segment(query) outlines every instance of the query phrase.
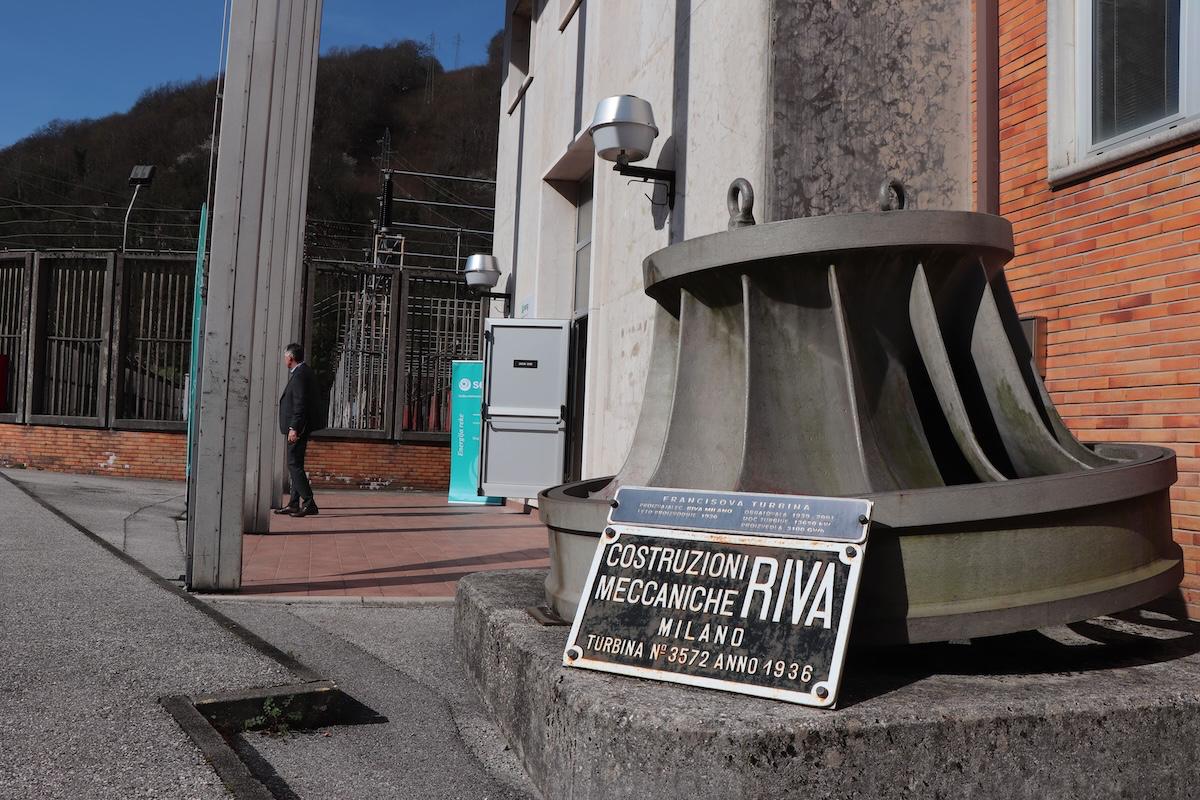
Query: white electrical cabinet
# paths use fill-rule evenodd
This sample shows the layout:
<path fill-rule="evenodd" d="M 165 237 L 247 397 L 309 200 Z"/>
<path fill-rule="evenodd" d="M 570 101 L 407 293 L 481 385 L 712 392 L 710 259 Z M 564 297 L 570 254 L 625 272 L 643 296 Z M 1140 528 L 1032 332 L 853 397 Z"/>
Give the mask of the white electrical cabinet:
<path fill-rule="evenodd" d="M 485 321 L 484 378 L 480 479 L 482 495 L 533 498 L 544 489 L 562 483 L 564 475 L 570 322 L 565 320 L 489 319 Z"/>

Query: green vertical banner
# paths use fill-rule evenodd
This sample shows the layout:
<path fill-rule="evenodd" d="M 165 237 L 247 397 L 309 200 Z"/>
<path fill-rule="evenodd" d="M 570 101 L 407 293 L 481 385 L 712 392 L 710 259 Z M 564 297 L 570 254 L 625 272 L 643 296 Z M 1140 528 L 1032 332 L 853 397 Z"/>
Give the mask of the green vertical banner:
<path fill-rule="evenodd" d="M 200 350 L 202 334 L 201 327 L 203 300 L 203 281 L 207 239 L 208 208 L 206 203 L 201 207 L 193 291 L 193 303 L 186 413 L 187 434 L 186 439 L 186 457 L 185 475 L 190 476 L 193 469 L 193 445 L 198 427 L 196 399 L 198 392 Z"/>
<path fill-rule="evenodd" d="M 451 433 L 450 473 L 448 503 L 455 504 L 503 505 L 505 498 L 478 496 L 482 425 L 481 415 L 483 368 L 483 361 L 457 361 L 452 361 Z"/>

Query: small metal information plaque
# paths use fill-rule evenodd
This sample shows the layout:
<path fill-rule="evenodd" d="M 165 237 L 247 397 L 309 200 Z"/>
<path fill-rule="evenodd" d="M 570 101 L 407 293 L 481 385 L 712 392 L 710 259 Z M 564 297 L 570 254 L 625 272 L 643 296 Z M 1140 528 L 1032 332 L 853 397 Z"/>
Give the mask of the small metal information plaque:
<path fill-rule="evenodd" d="M 615 506 L 610 514 L 610 522 L 641 526 L 756 534 L 813 539 L 860 542 L 866 538 L 866 523 L 861 517 L 869 517 L 871 505 L 867 501 L 837 498 L 633 487 L 620 487 Z"/>
<path fill-rule="evenodd" d="M 629 499 L 623 486 L 608 527 L 601 537 L 564 652 L 564 665 L 724 690 L 828 708 L 836 703 L 866 544 L 866 530 L 872 506 L 869 501 L 833 498 L 786 498 L 789 502 L 820 501 L 824 508 L 844 504 L 835 516 L 844 525 L 831 529 L 827 539 L 647 527 L 616 522 L 617 512 Z M 705 492 L 749 499 L 760 496 Z"/>

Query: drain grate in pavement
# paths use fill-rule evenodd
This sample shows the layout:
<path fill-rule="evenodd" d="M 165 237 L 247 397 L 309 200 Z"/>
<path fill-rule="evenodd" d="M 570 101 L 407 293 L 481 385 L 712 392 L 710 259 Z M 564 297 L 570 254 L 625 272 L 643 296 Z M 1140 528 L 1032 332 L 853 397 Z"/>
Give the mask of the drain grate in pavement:
<path fill-rule="evenodd" d="M 309 730 L 338 725 L 369 724 L 385 723 L 388 719 L 339 689 L 333 681 L 324 680 L 257 690 L 213 695 L 192 699 L 193 704 L 217 730 L 236 732 L 261 731 L 284 733 L 290 730 Z"/>
<path fill-rule="evenodd" d="M 257 731 L 275 735 L 345 725 L 386 723 L 388 719 L 343 691 L 333 681 L 319 680 L 304 683 L 196 697 L 177 695 L 160 698 L 160 702 L 199 748 L 230 791 L 240 800 L 277 800 L 281 797 L 294 797 L 273 773 L 265 773 L 240 756 L 235 739 L 241 733 Z M 270 790 L 268 786 L 278 786 L 283 792 Z"/>

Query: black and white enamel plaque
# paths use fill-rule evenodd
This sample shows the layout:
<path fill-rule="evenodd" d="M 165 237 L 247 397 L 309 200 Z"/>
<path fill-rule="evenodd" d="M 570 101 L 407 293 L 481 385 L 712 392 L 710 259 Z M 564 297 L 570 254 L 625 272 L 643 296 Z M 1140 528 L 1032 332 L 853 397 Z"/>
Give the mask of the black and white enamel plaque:
<path fill-rule="evenodd" d="M 826 499 L 855 506 L 854 524 L 864 532 L 853 541 L 737 534 L 610 524 L 600 540 L 564 653 L 564 665 L 761 696 L 821 707 L 832 707 L 836 702 L 865 549 L 865 527 L 857 518 L 870 518 L 869 501 Z"/>

